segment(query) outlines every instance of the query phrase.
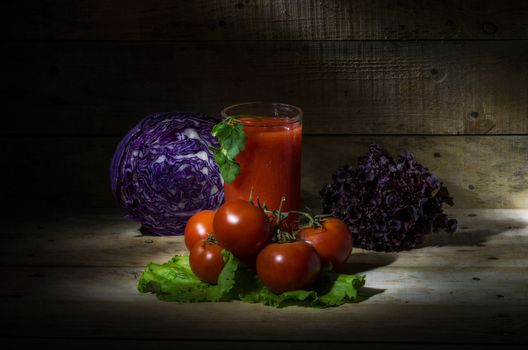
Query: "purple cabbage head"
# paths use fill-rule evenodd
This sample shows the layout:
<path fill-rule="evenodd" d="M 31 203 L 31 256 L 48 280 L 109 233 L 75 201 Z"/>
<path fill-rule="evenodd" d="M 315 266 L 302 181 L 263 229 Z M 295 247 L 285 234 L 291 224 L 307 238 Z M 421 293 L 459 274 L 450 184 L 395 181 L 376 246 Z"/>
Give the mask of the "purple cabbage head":
<path fill-rule="evenodd" d="M 223 202 L 223 178 L 208 146 L 218 146 L 217 142 L 211 135 L 211 130 L 216 121 L 210 117 L 201 113 L 181 112 L 151 114 L 133 128 L 121 141 L 117 147 L 110 168 L 110 175 L 113 193 L 120 205 L 128 211 L 129 217 L 140 222 L 148 232 L 160 235 L 181 235 L 190 216 L 200 210 L 217 208 Z"/>
<path fill-rule="evenodd" d="M 457 227 L 457 220 L 449 219 L 442 209 L 443 202 L 453 206 L 453 201 L 443 183 L 425 167 L 416 161 L 411 153 L 404 151 L 396 161 L 379 145 L 373 144 L 366 155 L 359 158 L 357 167 L 345 166 L 333 174 L 333 182 L 324 186 L 320 193 L 324 211 L 341 219 L 347 224 L 354 237 L 354 246 L 369 250 L 382 251 L 398 251 L 411 249 L 423 242 L 425 235 L 442 229 L 453 233 Z"/>

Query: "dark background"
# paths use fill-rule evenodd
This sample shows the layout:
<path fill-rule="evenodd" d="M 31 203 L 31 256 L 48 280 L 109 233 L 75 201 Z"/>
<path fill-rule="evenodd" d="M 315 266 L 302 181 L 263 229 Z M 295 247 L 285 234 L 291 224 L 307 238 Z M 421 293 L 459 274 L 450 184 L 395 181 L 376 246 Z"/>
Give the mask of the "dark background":
<path fill-rule="evenodd" d="M 381 348 L 413 350 L 526 348 L 528 323 L 526 211 L 486 210 L 481 208 L 528 208 L 528 1 L 313 0 L 309 1 L 265 0 L 206 1 L 174 0 L 15 0 L 1 3 L 0 39 L 2 43 L 0 91 L 2 114 L 0 129 L 0 215 L 9 215 L 0 228 L 0 273 L 2 277 L 0 339 L 3 349 L 33 347 L 95 348 L 262 349 Z M 313 208 L 317 203 L 317 192 L 339 165 L 355 162 L 371 142 L 381 142 L 394 154 L 409 149 L 448 185 L 458 209 L 448 213 L 459 221 L 459 233 L 430 235 L 423 248 L 395 254 L 354 250 L 347 272 L 368 274 L 365 292 L 372 297 L 366 302 L 321 311 L 296 307 L 280 309 L 244 303 L 161 303 L 152 295 L 139 295 L 136 281 L 150 261 L 163 262 L 187 251 L 182 237 L 142 236 L 138 223 L 124 220 L 111 195 L 108 167 L 117 142 L 143 117 L 157 111 L 197 110 L 216 115 L 228 104 L 254 100 L 280 101 L 297 105 L 305 110 L 303 149 L 303 200 Z"/>
<path fill-rule="evenodd" d="M 4 110 L 0 135 L 2 167 L 0 196 L 11 209 L 66 207 L 114 207 L 107 172 L 110 159 L 119 139 L 145 115 L 159 111 L 198 110 L 218 116 L 220 109 L 235 102 L 258 100 L 280 101 L 298 105 L 306 111 L 303 156 L 303 197 L 306 203 L 317 203 L 317 191 L 339 165 L 355 162 L 371 142 L 382 142 L 393 153 L 410 150 L 448 185 L 458 208 L 528 208 L 528 83 L 528 1 L 379 1 L 281 1 L 275 0 L 199 1 L 105 1 L 33 1 L 23 0 L 4 3 L 1 37 L 3 48 L 0 89 Z"/>

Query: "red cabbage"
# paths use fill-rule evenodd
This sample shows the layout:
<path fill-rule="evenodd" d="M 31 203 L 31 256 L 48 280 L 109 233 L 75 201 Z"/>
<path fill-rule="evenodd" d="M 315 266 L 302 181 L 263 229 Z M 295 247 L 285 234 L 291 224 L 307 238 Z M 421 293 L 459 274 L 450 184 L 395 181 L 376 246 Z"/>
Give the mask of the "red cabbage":
<path fill-rule="evenodd" d="M 215 209 L 224 201 L 223 181 L 218 167 L 209 148 L 211 146 L 218 147 L 217 141 L 211 136 L 211 130 L 216 121 L 210 117 L 201 113 L 181 112 L 171 112 L 154 114 L 145 118 L 124 137 L 117 147 L 110 168 L 110 175 L 113 193 L 120 205 L 128 211 L 129 217 L 140 222 L 148 232 L 160 235 L 178 235 L 183 234 L 186 223 L 193 214 L 202 209 Z"/>
<path fill-rule="evenodd" d="M 413 154 L 405 151 L 396 161 L 379 145 L 375 144 L 370 146 L 368 153 L 359 159 L 357 168 L 347 165 L 337 170 L 333 175 L 333 182 L 324 186 L 320 193 L 324 212 L 331 214 L 345 221 L 354 236 L 354 246 L 369 250 L 382 251 L 398 251 L 411 249 L 423 242 L 425 235 L 443 229 L 452 233 L 457 229 L 457 220 L 449 219 L 442 209 L 442 203 L 453 205 L 453 200 L 443 183 L 425 167 L 415 160 Z"/>

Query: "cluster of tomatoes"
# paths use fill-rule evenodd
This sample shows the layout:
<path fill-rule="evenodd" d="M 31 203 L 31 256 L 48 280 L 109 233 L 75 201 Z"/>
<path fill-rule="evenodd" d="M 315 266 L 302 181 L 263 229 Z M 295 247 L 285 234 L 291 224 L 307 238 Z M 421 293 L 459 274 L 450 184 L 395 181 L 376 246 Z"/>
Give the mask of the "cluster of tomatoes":
<path fill-rule="evenodd" d="M 286 232 L 280 220 L 289 213 L 272 212 L 243 200 L 234 200 L 225 203 L 216 211 L 206 210 L 198 212 L 189 219 L 185 231 L 185 243 L 190 252 L 189 261 L 193 273 L 204 282 L 216 284 L 220 273 L 225 265 L 222 253 L 224 248 L 254 269 L 265 286 L 275 293 L 305 289 L 315 282 L 322 267 L 329 265 L 335 270 L 346 262 L 352 250 L 352 236 L 346 225 L 339 219 L 332 217 L 312 217 L 305 213 L 295 212 L 309 217 L 310 224 L 294 232 Z"/>

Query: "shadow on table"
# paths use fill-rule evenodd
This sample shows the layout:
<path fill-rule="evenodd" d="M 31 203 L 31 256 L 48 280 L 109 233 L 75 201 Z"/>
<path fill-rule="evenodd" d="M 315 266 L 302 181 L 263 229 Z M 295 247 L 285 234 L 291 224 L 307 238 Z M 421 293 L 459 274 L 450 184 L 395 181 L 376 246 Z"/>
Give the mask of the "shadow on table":
<path fill-rule="evenodd" d="M 392 264 L 393 262 L 397 260 L 397 253 L 373 252 L 365 252 L 363 253 L 356 253 L 352 254 L 346 264 L 340 268 L 339 272 L 349 274 L 355 274 L 372 270 Z"/>
<path fill-rule="evenodd" d="M 432 246 L 484 246 L 486 241 L 492 236 L 500 234 L 505 231 L 512 230 L 522 229 L 527 227 L 526 222 L 522 220 L 509 218 L 497 218 L 491 219 L 484 217 L 478 217 L 478 227 L 472 227 L 470 223 L 465 224 L 459 220 L 459 227 L 455 233 L 440 232 L 428 234 L 425 238 L 424 242 L 415 248 L 422 248 Z M 467 214 L 471 217 L 477 217 L 477 214 Z"/>
<path fill-rule="evenodd" d="M 139 228 L 139 232 L 140 232 L 142 236 L 149 236 L 158 237 L 161 236 L 150 231 L 146 228 L 142 226 Z"/>

